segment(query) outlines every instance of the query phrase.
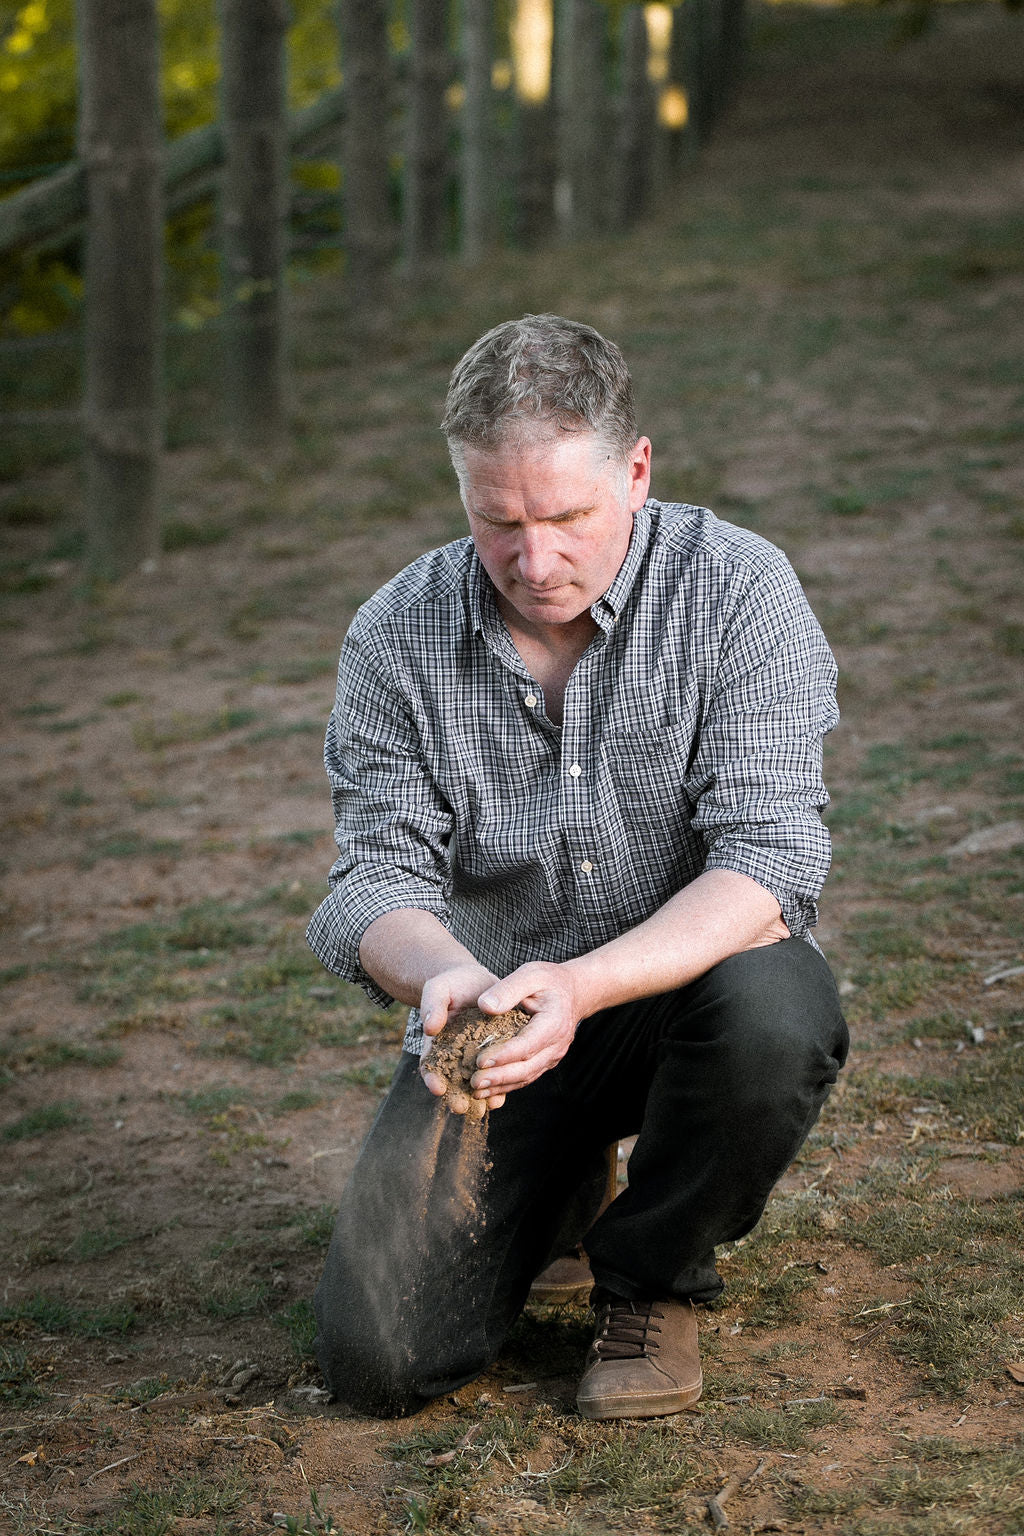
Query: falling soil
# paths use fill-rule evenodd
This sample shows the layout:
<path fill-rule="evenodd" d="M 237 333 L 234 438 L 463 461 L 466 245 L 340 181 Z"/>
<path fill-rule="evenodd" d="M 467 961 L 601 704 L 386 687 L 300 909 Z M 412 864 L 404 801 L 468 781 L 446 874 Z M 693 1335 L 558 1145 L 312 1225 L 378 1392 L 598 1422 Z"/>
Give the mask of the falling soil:
<path fill-rule="evenodd" d="M 527 1015 L 519 1009 L 495 1015 L 484 1015 L 474 1008 L 467 1008 L 452 1016 L 432 1045 L 430 1057 L 432 1070 L 447 1081 L 444 1102 L 453 1113 L 466 1115 L 470 1120 L 482 1120 L 486 1112 L 486 1101 L 472 1097 L 471 1080 L 476 1069 L 479 1055 L 485 1046 L 513 1039 L 529 1021 Z"/>

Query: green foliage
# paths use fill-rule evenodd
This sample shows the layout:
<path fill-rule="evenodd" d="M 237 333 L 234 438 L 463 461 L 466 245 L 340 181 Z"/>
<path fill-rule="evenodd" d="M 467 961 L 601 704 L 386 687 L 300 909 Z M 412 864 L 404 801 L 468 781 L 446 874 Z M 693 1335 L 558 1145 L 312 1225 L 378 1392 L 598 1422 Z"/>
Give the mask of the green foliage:
<path fill-rule="evenodd" d="M 312 1358 L 316 1324 L 311 1303 L 307 1300 L 303 1299 L 295 1302 L 275 1316 L 275 1320 L 288 1334 L 296 1354 L 302 1360 Z"/>
<path fill-rule="evenodd" d="M 42 176 L 74 158 L 76 141 L 77 59 L 73 0 L 28 0 L 27 4 L 0 8 L 0 192 Z M 160 0 L 161 93 L 165 133 L 170 140 L 213 120 L 217 114 L 219 73 L 218 32 L 215 0 Z M 0 258 L 0 291 L 15 293 L 0 308 L 0 331 L 30 334 L 60 326 L 78 315 L 82 297 L 82 280 L 67 253 Z M 309 104 L 341 79 L 332 0 L 291 0 L 288 39 L 288 100 L 292 110 Z M 201 325 L 215 309 L 215 265 L 206 249 L 210 210 L 186 211 L 170 222 L 171 295 L 173 307 Z"/>
<path fill-rule="evenodd" d="M 4 1127 L 0 1133 L 2 1140 L 8 1142 L 23 1140 L 69 1128 L 82 1126 L 85 1122 L 81 1109 L 74 1101 L 62 1101 L 37 1108 L 28 1112 Z"/>
<path fill-rule="evenodd" d="M 61 1297 L 37 1291 L 32 1297 L 22 1302 L 0 1308 L 0 1324 L 13 1323 L 30 1323 L 44 1333 L 72 1333 L 88 1338 L 123 1335 L 131 1331 L 138 1320 L 137 1312 L 129 1306 L 87 1307 L 70 1302 Z"/>
<path fill-rule="evenodd" d="M 242 1473 L 234 1473 L 215 1483 L 197 1475 L 177 1478 L 163 1489 L 142 1488 L 136 1484 L 98 1524 L 75 1524 L 76 1536 L 165 1536 L 172 1531 L 184 1529 L 184 1521 L 192 1529 L 208 1532 L 210 1536 L 226 1536 L 240 1528 L 234 1520 L 225 1524 L 225 1519 L 238 1513 L 241 1505 L 250 1495 L 249 1484 Z"/>
<path fill-rule="evenodd" d="M 35 1401 L 42 1395 L 38 1387 L 25 1350 L 16 1345 L 0 1345 L 0 1403 L 23 1404 Z"/>

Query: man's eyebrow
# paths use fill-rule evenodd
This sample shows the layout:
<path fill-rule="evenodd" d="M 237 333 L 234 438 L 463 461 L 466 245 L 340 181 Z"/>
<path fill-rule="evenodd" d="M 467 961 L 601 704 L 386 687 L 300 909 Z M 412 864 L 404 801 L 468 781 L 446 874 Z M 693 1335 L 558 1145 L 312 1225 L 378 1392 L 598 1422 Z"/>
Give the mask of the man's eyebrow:
<path fill-rule="evenodd" d="M 548 523 L 555 523 L 566 522 L 587 515 L 595 510 L 595 503 L 587 503 L 576 507 L 568 508 L 549 517 L 543 518 L 537 521 Z M 522 519 L 515 517 L 507 519 L 493 516 L 478 507 L 470 507 L 471 514 L 481 519 L 499 526 L 512 527 L 518 526 Z"/>

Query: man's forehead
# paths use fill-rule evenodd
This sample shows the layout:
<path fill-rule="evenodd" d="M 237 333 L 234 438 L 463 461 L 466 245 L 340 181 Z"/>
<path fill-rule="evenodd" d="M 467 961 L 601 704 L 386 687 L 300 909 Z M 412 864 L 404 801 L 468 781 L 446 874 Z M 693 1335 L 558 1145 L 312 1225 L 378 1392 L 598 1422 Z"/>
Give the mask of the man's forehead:
<path fill-rule="evenodd" d="M 571 433 L 556 429 L 547 431 L 528 431 L 509 433 L 492 445 L 452 444 L 452 457 L 461 478 L 471 478 L 474 484 L 499 483 L 525 464 L 530 463 L 557 471 L 592 473 L 613 460 L 615 456 L 600 436 L 589 428 Z"/>

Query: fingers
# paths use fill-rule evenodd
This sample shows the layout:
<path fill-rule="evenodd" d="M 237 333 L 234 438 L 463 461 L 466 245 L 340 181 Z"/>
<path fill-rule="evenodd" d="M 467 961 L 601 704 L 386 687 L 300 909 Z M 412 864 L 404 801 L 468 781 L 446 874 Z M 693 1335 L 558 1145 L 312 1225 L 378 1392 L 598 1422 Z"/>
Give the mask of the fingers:
<path fill-rule="evenodd" d="M 573 1027 L 557 1027 L 548 1022 L 542 1022 L 539 1015 L 530 1025 L 525 1027 L 515 1039 L 486 1052 L 471 1080 L 471 1085 L 475 1093 L 490 1091 L 503 1094 L 534 1081 L 561 1060 L 570 1045 L 575 1031 Z"/>
<path fill-rule="evenodd" d="M 420 1069 L 422 1080 L 432 1095 L 439 1097 L 444 1095 L 448 1086 L 446 1079 L 424 1065 Z"/>

